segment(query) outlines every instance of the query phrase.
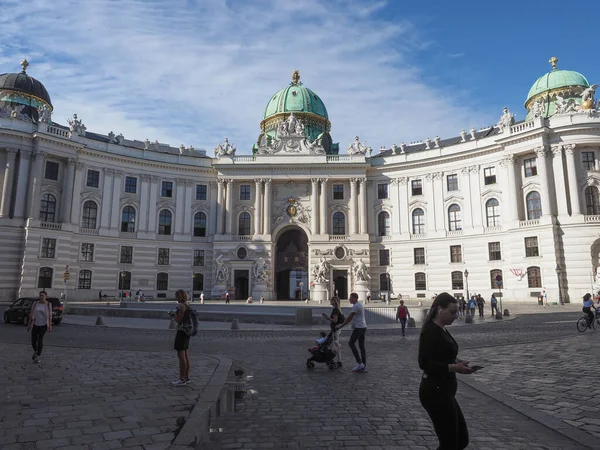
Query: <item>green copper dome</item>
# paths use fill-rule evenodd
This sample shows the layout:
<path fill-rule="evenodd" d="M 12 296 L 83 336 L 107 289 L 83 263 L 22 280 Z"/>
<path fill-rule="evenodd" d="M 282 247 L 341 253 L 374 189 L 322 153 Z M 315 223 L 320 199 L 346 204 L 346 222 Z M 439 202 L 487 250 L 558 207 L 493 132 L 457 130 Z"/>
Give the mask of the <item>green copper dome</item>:
<path fill-rule="evenodd" d="M 552 71 L 541 76 L 533 85 L 529 91 L 526 102 L 526 105 L 530 99 L 538 94 L 555 89 L 566 87 L 579 86 L 588 87 L 590 86 L 588 80 L 581 74 L 574 71 L 556 69 L 557 59 L 553 57 L 550 61 L 553 67 Z"/>
<path fill-rule="evenodd" d="M 263 118 L 266 119 L 277 114 L 294 112 L 295 113 L 311 113 L 322 117 L 328 120 L 328 116 L 326 108 L 320 97 L 311 90 L 303 86 L 299 80 L 300 78 L 298 71 L 295 71 L 290 85 L 280 90 L 271 98 L 266 107 Z"/>

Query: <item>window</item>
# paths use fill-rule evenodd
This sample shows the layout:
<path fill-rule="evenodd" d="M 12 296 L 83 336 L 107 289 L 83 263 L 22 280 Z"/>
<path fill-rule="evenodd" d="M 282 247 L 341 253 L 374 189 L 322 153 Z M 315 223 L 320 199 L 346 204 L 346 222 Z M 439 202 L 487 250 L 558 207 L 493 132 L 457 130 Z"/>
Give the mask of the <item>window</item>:
<path fill-rule="evenodd" d="M 159 248 L 158 251 L 158 259 L 157 264 L 160 265 L 169 265 L 169 259 L 170 249 L 166 248 Z"/>
<path fill-rule="evenodd" d="M 122 211 L 121 232 L 129 232 L 131 233 L 135 232 L 135 218 L 136 212 L 133 206 L 125 206 Z"/>
<path fill-rule="evenodd" d="M 388 266 L 390 263 L 390 256 L 389 249 L 380 249 L 379 252 L 379 265 L 382 266 Z"/>
<path fill-rule="evenodd" d="M 532 266 L 527 268 L 528 286 L 530 288 L 541 288 L 542 286 L 541 276 L 541 272 L 539 267 Z"/>
<path fill-rule="evenodd" d="M 455 290 L 462 290 L 464 289 L 463 278 L 463 273 L 460 271 L 455 271 L 451 273 L 451 277 L 452 289 Z"/>
<path fill-rule="evenodd" d="M 160 211 L 159 218 L 159 225 L 158 234 L 163 235 L 171 235 L 172 215 L 169 210 L 164 209 Z"/>
<path fill-rule="evenodd" d="M 501 251 L 500 242 L 490 242 L 488 244 L 489 260 L 492 261 L 496 261 L 501 260 Z"/>
<path fill-rule="evenodd" d="M 586 209 L 586 215 L 600 215 L 600 197 L 598 188 L 594 186 L 588 186 L 585 191 Z"/>
<path fill-rule="evenodd" d="M 159 273 L 157 274 L 156 285 L 156 290 L 160 291 L 164 291 L 168 290 L 168 274 L 166 273 Z"/>
<path fill-rule="evenodd" d="M 462 217 L 461 210 L 460 206 L 456 204 L 452 204 L 448 209 L 448 215 L 449 231 L 457 231 L 462 230 Z"/>
<path fill-rule="evenodd" d="M 541 198 L 539 193 L 535 191 L 528 193 L 526 197 L 527 212 L 527 216 L 528 220 L 532 220 L 539 219 L 542 215 L 541 202 Z"/>
<path fill-rule="evenodd" d="M 38 282 L 38 288 L 43 289 L 52 288 L 53 269 L 49 267 L 42 267 L 39 269 Z"/>
<path fill-rule="evenodd" d="M 344 235 L 346 234 L 345 229 L 345 214 L 341 212 L 336 212 L 333 214 L 332 221 L 332 234 L 335 235 Z"/>
<path fill-rule="evenodd" d="M 379 213 L 378 218 L 378 236 L 389 236 L 390 234 L 390 216 L 388 212 L 387 211 L 383 211 Z"/>
<path fill-rule="evenodd" d="M 199 212 L 194 215 L 194 225 L 193 236 L 198 237 L 205 237 L 206 235 L 207 219 L 206 214 L 202 212 Z"/>
<path fill-rule="evenodd" d="M 51 238 L 42 238 L 41 258 L 55 258 L 56 240 L 57 239 Z"/>
<path fill-rule="evenodd" d="M 242 212 L 239 217 L 238 220 L 238 235 L 250 235 L 251 233 L 251 217 L 249 213 L 247 212 Z"/>
<path fill-rule="evenodd" d="M 452 263 L 461 263 L 462 261 L 462 249 L 461 245 L 452 245 L 454 246 L 450 246 L 450 250 L 451 260 Z"/>
<path fill-rule="evenodd" d="M 162 183 L 161 192 L 161 196 L 171 198 L 173 194 L 173 182 L 163 181 Z"/>
<path fill-rule="evenodd" d="M 379 184 L 377 185 L 378 199 L 387 199 L 388 197 L 388 184 Z"/>
<path fill-rule="evenodd" d="M 205 255 L 205 251 L 203 250 L 199 250 L 195 249 L 194 251 L 193 258 L 193 265 L 196 266 L 204 266 L 205 262 L 204 261 Z"/>
<path fill-rule="evenodd" d="M 59 164 L 56 162 L 50 161 L 46 161 L 45 171 L 45 175 L 44 177 L 45 179 L 57 181 L 58 179 Z"/>
<path fill-rule="evenodd" d="M 584 170 L 594 170 L 595 168 L 595 153 L 593 152 L 582 152 L 582 158 L 583 166 Z"/>
<path fill-rule="evenodd" d="M 89 262 L 93 262 L 94 258 L 94 244 L 90 243 L 82 243 L 81 246 L 81 261 Z"/>
<path fill-rule="evenodd" d="M 538 257 L 539 255 L 538 238 L 536 237 L 526 237 L 525 239 L 525 243 L 526 257 Z"/>
<path fill-rule="evenodd" d="M 336 200 L 343 200 L 344 198 L 344 185 L 342 184 L 334 184 L 333 187 L 333 199 Z"/>
<path fill-rule="evenodd" d="M 499 284 L 498 286 L 497 276 L 501 276 L 501 280 L 503 280 L 502 271 L 498 269 L 495 269 L 490 271 L 490 283 L 491 289 L 500 289 Z"/>
<path fill-rule="evenodd" d="M 426 274 L 421 272 L 419 273 L 415 273 L 415 290 L 420 291 L 424 291 L 427 289 L 426 286 Z"/>
<path fill-rule="evenodd" d="M 250 185 L 247 185 L 243 184 L 245 185 L 240 185 L 240 200 L 251 200 Z"/>
<path fill-rule="evenodd" d="M 414 248 L 414 264 L 416 265 L 420 265 L 425 264 L 425 248 Z"/>
<path fill-rule="evenodd" d="M 412 195 L 415 196 L 422 195 L 422 180 L 418 179 L 420 180 L 412 180 L 411 183 Z"/>
<path fill-rule="evenodd" d="M 56 200 L 54 196 L 50 194 L 44 194 L 41 199 L 40 206 L 40 220 L 43 222 L 55 222 Z"/>
<path fill-rule="evenodd" d="M 91 284 L 92 274 L 91 270 L 80 270 L 79 272 L 78 285 L 78 289 L 91 289 Z"/>
<path fill-rule="evenodd" d="M 458 175 L 456 174 L 450 174 L 452 175 L 447 175 L 447 190 L 450 191 L 454 191 L 458 190 Z"/>
<path fill-rule="evenodd" d="M 99 182 L 100 172 L 95 170 L 88 169 L 87 174 L 86 186 L 88 187 L 97 188 L 99 187 Z"/>
<path fill-rule="evenodd" d="M 380 280 L 380 291 L 390 291 L 390 277 L 389 273 L 385 272 L 386 273 L 381 273 L 379 278 Z"/>
<path fill-rule="evenodd" d="M 135 177 L 126 176 L 125 181 L 125 192 L 127 193 L 136 194 L 137 192 L 137 178 Z"/>
<path fill-rule="evenodd" d="M 196 200 L 207 200 L 207 185 L 201 184 L 197 185 L 196 186 Z"/>
<path fill-rule="evenodd" d="M 493 198 L 494 199 L 489 199 L 486 203 L 486 213 L 487 227 L 494 227 L 500 225 L 500 217 L 499 204 L 498 200 Z"/>
<path fill-rule="evenodd" d="M 425 227 L 424 212 L 421 208 L 417 208 L 412 212 L 412 216 L 413 234 L 425 234 Z"/>
<path fill-rule="evenodd" d="M 203 291 L 204 289 L 203 283 L 204 281 L 204 275 L 201 273 L 194 273 L 193 276 L 193 291 Z"/>
<path fill-rule="evenodd" d="M 118 288 L 120 290 L 130 290 L 131 288 L 131 272 L 125 271 L 119 273 L 119 277 Z"/>
<path fill-rule="evenodd" d="M 537 175 L 537 158 L 532 158 L 528 159 L 524 159 L 524 165 L 525 177 L 529 177 Z"/>
<path fill-rule="evenodd" d="M 487 167 L 489 168 L 484 168 L 484 183 L 485 185 L 494 184 L 496 183 L 496 174 L 495 167 Z"/>
<path fill-rule="evenodd" d="M 120 251 L 120 255 L 119 262 L 125 264 L 132 264 L 133 256 L 133 246 L 121 246 Z"/>
<path fill-rule="evenodd" d="M 84 203 L 83 207 L 83 211 L 81 227 L 87 229 L 96 229 L 97 223 L 97 204 L 93 201 L 89 200 Z"/>

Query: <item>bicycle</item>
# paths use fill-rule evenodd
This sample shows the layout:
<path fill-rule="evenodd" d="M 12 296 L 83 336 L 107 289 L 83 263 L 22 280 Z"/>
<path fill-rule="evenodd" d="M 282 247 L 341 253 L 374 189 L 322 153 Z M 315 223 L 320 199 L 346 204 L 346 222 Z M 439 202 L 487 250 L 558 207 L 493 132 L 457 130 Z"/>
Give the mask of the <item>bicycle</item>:
<path fill-rule="evenodd" d="M 600 327 L 600 312 L 597 310 L 595 310 L 594 318 L 595 319 L 590 322 L 588 317 L 589 316 L 585 315 L 578 319 L 577 324 L 577 328 L 579 332 L 583 332 L 587 330 L 589 328 L 593 328 L 595 331 L 595 324 L 598 324 Z"/>

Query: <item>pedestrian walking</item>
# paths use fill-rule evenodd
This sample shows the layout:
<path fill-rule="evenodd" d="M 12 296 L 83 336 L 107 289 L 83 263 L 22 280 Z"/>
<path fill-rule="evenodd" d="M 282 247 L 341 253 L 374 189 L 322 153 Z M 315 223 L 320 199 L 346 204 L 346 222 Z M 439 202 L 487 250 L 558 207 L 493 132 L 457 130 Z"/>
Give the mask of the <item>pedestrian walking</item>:
<path fill-rule="evenodd" d="M 544 301 L 544 308 L 547 307 L 549 307 L 548 300 L 548 296 L 547 292 L 544 287 L 542 294 Z"/>
<path fill-rule="evenodd" d="M 475 311 L 477 303 L 476 304 L 475 296 L 473 296 L 469 299 L 468 304 L 469 313 L 472 319 L 473 318 L 474 318 Z"/>
<path fill-rule="evenodd" d="M 445 327 L 454 322 L 458 311 L 458 301 L 451 295 L 445 292 L 438 295 L 427 315 L 421 330 L 418 357 L 418 363 L 423 372 L 419 390 L 419 398 L 422 405 L 430 417 L 439 441 L 438 449 L 451 450 L 461 450 L 467 448 L 469 441 L 467 425 L 460 407 L 455 398 L 457 387 L 456 373 L 471 374 L 480 367 L 476 366 L 470 367 L 468 362 L 457 360 L 458 345 Z"/>
<path fill-rule="evenodd" d="M 202 291 L 200 294 L 200 303 L 203 304 L 204 304 L 204 295 Z"/>
<path fill-rule="evenodd" d="M 31 343 L 33 350 L 32 360 L 36 363 L 41 363 L 40 357 L 43 349 L 43 342 L 46 332 L 52 330 L 52 307 L 51 303 L 47 301 L 47 291 L 39 291 L 39 300 L 35 302 L 32 306 L 28 321 L 28 329 L 31 333 Z"/>
<path fill-rule="evenodd" d="M 226 292 L 225 295 L 225 302 L 226 304 L 230 304 L 230 297 L 228 292 Z"/>
<path fill-rule="evenodd" d="M 259 303 L 262 304 L 264 303 L 264 296 L 261 295 L 259 299 Z"/>
<path fill-rule="evenodd" d="M 494 293 L 491 297 L 490 300 L 490 302 L 492 314 L 492 316 L 494 316 L 498 313 L 497 300 Z"/>
<path fill-rule="evenodd" d="M 183 289 L 179 289 L 175 294 L 178 305 L 177 311 L 174 315 L 174 320 L 178 323 L 177 328 L 174 345 L 174 349 L 177 353 L 179 364 L 179 378 L 171 383 L 172 386 L 186 386 L 189 382 L 190 363 L 188 350 L 189 348 L 190 337 L 184 330 L 184 325 L 190 320 L 189 317 L 189 296 Z"/>
<path fill-rule="evenodd" d="M 331 298 L 330 303 L 333 308 L 329 316 L 325 313 L 322 314 L 323 318 L 327 319 L 330 323 L 331 332 L 333 333 L 333 342 L 336 349 L 336 362 L 338 368 L 342 367 L 342 356 L 340 338 L 341 329 L 337 328 L 337 325 L 342 324 L 345 319 L 341 309 L 341 305 L 339 297 L 335 296 Z"/>
<path fill-rule="evenodd" d="M 484 318 L 484 304 L 485 302 L 483 298 L 480 294 L 478 294 L 476 299 L 479 316 L 480 318 Z"/>
<path fill-rule="evenodd" d="M 347 323 L 353 322 L 353 331 L 349 341 L 349 345 L 357 363 L 357 365 L 351 370 L 354 372 L 367 372 L 366 361 L 365 337 L 367 329 L 367 326 L 365 318 L 364 307 L 358 300 L 358 294 L 354 292 L 350 294 L 349 301 L 353 305 L 350 314 L 345 319 L 343 323 L 337 326 L 338 330 L 349 324 Z M 360 351 L 360 355 L 356 347 L 357 340 Z"/>
<path fill-rule="evenodd" d="M 396 321 L 400 321 L 402 328 L 402 336 L 405 336 L 405 329 L 406 327 L 407 319 L 410 318 L 410 314 L 407 307 L 404 305 L 404 301 L 400 299 L 400 305 L 397 310 L 396 319 Z"/>

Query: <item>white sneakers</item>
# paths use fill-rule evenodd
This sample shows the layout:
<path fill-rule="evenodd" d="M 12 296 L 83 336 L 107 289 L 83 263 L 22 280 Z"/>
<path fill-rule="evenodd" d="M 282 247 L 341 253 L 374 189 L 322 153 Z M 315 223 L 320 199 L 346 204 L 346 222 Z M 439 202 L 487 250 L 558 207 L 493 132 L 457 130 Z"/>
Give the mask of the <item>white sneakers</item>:
<path fill-rule="evenodd" d="M 176 387 L 182 386 L 186 386 L 188 383 L 188 381 L 178 379 L 170 383 L 173 386 L 178 386 Z"/>
<path fill-rule="evenodd" d="M 365 364 L 359 363 L 352 369 L 352 372 L 365 372 L 367 371 L 366 366 Z"/>

